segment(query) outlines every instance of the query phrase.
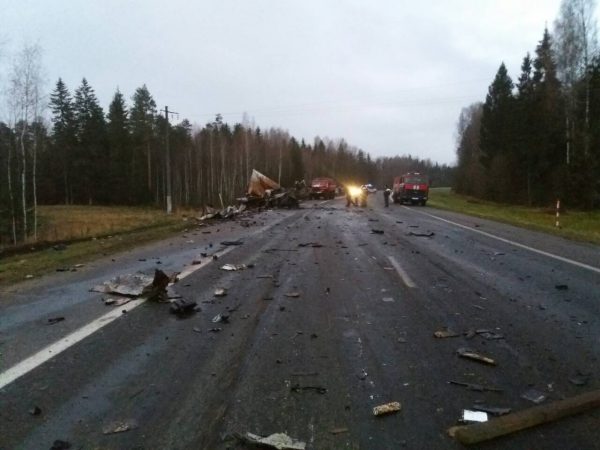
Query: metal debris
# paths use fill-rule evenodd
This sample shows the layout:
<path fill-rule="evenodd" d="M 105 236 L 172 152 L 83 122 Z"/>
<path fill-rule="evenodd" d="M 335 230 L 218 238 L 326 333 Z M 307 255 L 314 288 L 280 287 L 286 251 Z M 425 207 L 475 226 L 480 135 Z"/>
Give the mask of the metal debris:
<path fill-rule="evenodd" d="M 391 402 L 385 404 L 379 405 L 373 408 L 373 415 L 378 416 L 386 415 L 389 414 L 397 412 L 401 410 L 401 406 L 400 402 Z"/>
<path fill-rule="evenodd" d="M 330 433 L 334 435 L 350 432 L 348 431 L 350 430 L 346 427 L 335 427 L 337 428 L 330 429 L 329 432 Z"/>
<path fill-rule="evenodd" d="M 557 284 L 556 286 L 555 284 L 555 289 L 560 290 L 568 290 L 568 285 L 566 284 Z"/>
<path fill-rule="evenodd" d="M 465 423 L 484 422 L 488 422 L 488 416 L 486 412 L 478 411 L 467 410 L 463 410 L 461 422 Z"/>
<path fill-rule="evenodd" d="M 326 394 L 328 390 L 326 388 L 319 386 L 302 386 L 299 384 L 295 384 L 290 387 L 291 392 L 313 391 L 319 394 Z"/>
<path fill-rule="evenodd" d="M 227 290 L 224 288 L 217 288 L 214 292 L 214 296 L 217 297 L 223 297 L 227 295 Z"/>
<path fill-rule="evenodd" d="M 47 323 L 51 325 L 52 325 L 65 320 L 65 318 L 63 317 L 53 317 L 55 318 L 51 318 L 47 319 Z"/>
<path fill-rule="evenodd" d="M 287 297 L 292 298 L 296 298 L 300 297 L 300 293 L 296 292 L 289 292 L 284 294 L 286 298 Z"/>
<path fill-rule="evenodd" d="M 495 416 L 500 416 L 505 415 L 511 412 L 511 408 L 505 407 L 498 407 L 483 405 L 475 405 L 471 408 L 478 411 L 482 411 Z"/>
<path fill-rule="evenodd" d="M 226 264 L 220 267 L 221 270 L 230 271 L 237 271 L 244 270 L 248 267 L 244 264 L 237 264 L 239 265 L 231 264 Z"/>
<path fill-rule="evenodd" d="M 536 404 L 539 404 L 545 401 L 547 397 L 546 396 L 545 394 L 537 390 L 532 388 L 525 392 L 521 395 L 521 398 L 528 400 Z"/>
<path fill-rule="evenodd" d="M 194 301 L 187 301 L 183 299 L 176 299 L 171 303 L 170 308 L 170 312 L 177 315 L 181 316 L 193 313 L 197 311 L 197 303 Z"/>
<path fill-rule="evenodd" d="M 129 274 L 118 276 L 99 285 L 93 287 L 91 291 L 109 294 L 113 294 L 132 297 L 137 297 L 141 295 L 146 287 L 152 283 L 154 279 L 143 273 L 137 273 L 135 274 Z"/>
<path fill-rule="evenodd" d="M 422 232 L 424 233 L 410 231 L 408 234 L 409 236 L 422 237 L 431 237 L 435 235 L 435 233 L 433 232 Z"/>
<path fill-rule="evenodd" d="M 228 246 L 238 246 L 243 244 L 243 241 L 240 239 L 233 241 L 223 241 L 222 240 L 221 245 Z"/>
<path fill-rule="evenodd" d="M 376 229 L 371 229 L 371 233 L 374 234 L 384 234 L 384 230 Z"/>
<path fill-rule="evenodd" d="M 212 318 L 212 322 L 215 323 L 228 323 L 229 321 L 229 314 L 220 313 L 218 314 Z"/>
<path fill-rule="evenodd" d="M 306 247 L 319 248 L 324 247 L 323 245 L 317 242 L 309 242 L 307 243 L 300 243 L 299 242 L 298 247 Z"/>
<path fill-rule="evenodd" d="M 124 421 L 117 421 L 109 424 L 103 427 L 103 435 L 113 434 L 125 432 L 137 428 L 137 422 L 134 420 L 128 420 Z"/>
<path fill-rule="evenodd" d="M 451 380 L 447 383 L 451 384 L 465 387 L 472 391 L 483 392 L 487 391 L 494 392 L 503 392 L 503 390 L 499 388 L 491 387 L 473 383 L 465 382 Z"/>
<path fill-rule="evenodd" d="M 36 416 L 41 415 L 42 411 L 41 408 L 36 405 L 35 405 L 29 410 L 29 414 L 33 416 Z"/>
<path fill-rule="evenodd" d="M 235 435 L 238 439 L 250 444 L 265 446 L 279 450 L 306 450 L 306 443 L 290 437 L 283 433 L 277 433 L 264 437 L 248 432 L 243 435 Z"/>
<path fill-rule="evenodd" d="M 490 365 L 496 365 L 496 362 L 491 358 L 480 354 L 470 349 L 464 348 L 460 348 L 455 352 L 461 357 Z"/>
<path fill-rule="evenodd" d="M 460 333 L 456 333 L 452 331 L 448 330 L 439 330 L 434 332 L 434 337 L 439 338 L 445 338 L 456 337 L 460 336 Z"/>

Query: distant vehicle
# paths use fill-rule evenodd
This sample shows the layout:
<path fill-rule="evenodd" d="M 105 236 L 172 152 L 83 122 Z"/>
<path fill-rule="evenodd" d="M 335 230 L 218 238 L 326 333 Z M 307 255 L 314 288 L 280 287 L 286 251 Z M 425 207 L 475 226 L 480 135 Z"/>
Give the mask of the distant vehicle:
<path fill-rule="evenodd" d="M 337 184 L 332 178 L 320 177 L 312 180 L 311 185 L 310 198 L 315 199 L 321 197 L 327 199 L 334 199 L 336 194 Z"/>
<path fill-rule="evenodd" d="M 369 194 L 373 194 L 377 192 L 377 188 L 375 187 L 371 184 L 366 184 L 364 186 Z"/>
<path fill-rule="evenodd" d="M 394 203 L 400 203 L 409 202 L 412 204 L 418 204 L 425 206 L 428 199 L 429 185 L 429 181 L 426 175 L 416 172 L 412 172 L 394 178 L 393 189 L 392 196 Z"/>

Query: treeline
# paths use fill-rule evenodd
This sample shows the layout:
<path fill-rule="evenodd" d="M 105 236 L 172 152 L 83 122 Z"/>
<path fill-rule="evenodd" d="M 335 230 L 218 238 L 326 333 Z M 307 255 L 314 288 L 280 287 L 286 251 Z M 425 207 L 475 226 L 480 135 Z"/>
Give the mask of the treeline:
<path fill-rule="evenodd" d="M 193 126 L 186 119 L 173 123 L 159 108 L 145 84 L 134 91 L 130 104 L 122 92 L 116 91 L 105 114 L 92 87 L 85 78 L 73 93 L 60 78 L 47 98 L 41 92 L 40 49 L 36 46 L 24 47 L 9 78 L 9 120 L 0 124 L 0 244 L 14 244 L 37 239 L 37 204 L 142 205 L 165 206 L 167 191 L 167 141 L 169 146 L 173 206 L 199 207 L 209 205 L 229 204 L 244 192 L 253 167 L 285 186 L 292 186 L 296 180 L 309 180 L 318 176 L 331 176 L 344 183 L 364 183 L 378 179 L 381 167 L 392 167 L 371 159 L 369 154 L 341 140 L 315 138 L 313 144 L 299 141 L 281 129 L 263 130 L 247 121 L 232 125 L 225 123 L 220 115 L 203 126 Z"/>
<path fill-rule="evenodd" d="M 484 103 L 476 103 L 462 110 L 458 123 L 457 169 L 454 187 L 457 192 L 507 203 L 534 205 L 547 205 L 559 198 L 569 207 L 589 209 L 600 206 L 600 60 L 595 43 L 594 2 L 589 0 L 563 0 L 558 18 L 555 22 L 553 35 L 546 29 L 536 48 L 533 57 L 528 54 L 522 59 L 521 72 L 514 83 L 502 63 L 489 89 Z"/>

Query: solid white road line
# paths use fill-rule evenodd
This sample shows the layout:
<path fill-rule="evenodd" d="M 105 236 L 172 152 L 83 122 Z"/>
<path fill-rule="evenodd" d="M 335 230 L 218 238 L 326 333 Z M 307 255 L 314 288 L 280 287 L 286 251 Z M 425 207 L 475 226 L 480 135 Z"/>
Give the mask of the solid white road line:
<path fill-rule="evenodd" d="M 388 256 L 388 258 L 400 277 L 407 287 L 412 288 L 416 288 L 416 284 L 414 283 L 406 272 L 400 265 L 398 261 L 392 256 Z"/>
<path fill-rule="evenodd" d="M 27 358 L 8 369 L 0 374 L 0 390 L 6 386 L 27 373 L 76 344 L 100 329 L 122 316 L 124 311 L 128 312 L 141 305 L 146 302 L 146 299 L 140 298 L 112 310 L 108 313 L 96 319 Z M 178 275 L 178 279 L 181 280 L 214 261 L 210 258 L 204 261 L 200 264 L 185 269 Z M 251 236 L 262 233 L 282 221 L 282 218 L 250 234 Z M 233 250 L 235 247 L 228 247 L 223 250 L 214 254 L 219 258 Z"/>
<path fill-rule="evenodd" d="M 416 211 L 405 206 L 403 207 L 438 220 L 488 237 L 517 247 L 522 248 L 541 255 L 582 268 L 598 273 L 600 273 L 600 268 L 576 261 L 551 253 L 547 252 L 497 236 L 490 233 L 467 226 L 421 211 Z"/>

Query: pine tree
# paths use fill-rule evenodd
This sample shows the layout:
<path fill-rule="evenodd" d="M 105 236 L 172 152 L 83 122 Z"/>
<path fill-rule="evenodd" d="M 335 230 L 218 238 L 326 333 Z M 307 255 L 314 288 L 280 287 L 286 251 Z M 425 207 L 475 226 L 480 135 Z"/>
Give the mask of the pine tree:
<path fill-rule="evenodd" d="M 130 118 L 133 142 L 135 154 L 132 159 L 131 174 L 136 185 L 136 193 L 137 201 L 149 201 L 151 197 L 153 188 L 153 160 L 152 149 L 155 133 L 156 103 L 145 84 L 136 90 L 132 98 L 133 104 L 130 113 Z M 142 165 L 145 159 L 145 171 Z M 154 172 L 159 173 L 155 168 Z"/>
<path fill-rule="evenodd" d="M 106 188 L 108 165 L 108 157 L 106 149 L 106 126 L 103 112 L 95 95 L 94 91 L 84 77 L 82 83 L 75 93 L 74 107 L 77 142 L 77 150 L 73 164 L 77 182 L 75 186 L 75 201 L 90 204 L 107 201 Z"/>
<path fill-rule="evenodd" d="M 107 137 L 109 148 L 109 162 L 108 181 L 109 201 L 112 203 L 130 203 L 132 200 L 129 196 L 132 187 L 131 182 L 131 177 L 129 173 L 131 160 L 132 156 L 131 151 L 131 141 L 129 129 L 129 124 L 128 113 L 124 98 L 121 92 L 117 89 L 109 106 L 109 111 L 107 117 Z"/>

